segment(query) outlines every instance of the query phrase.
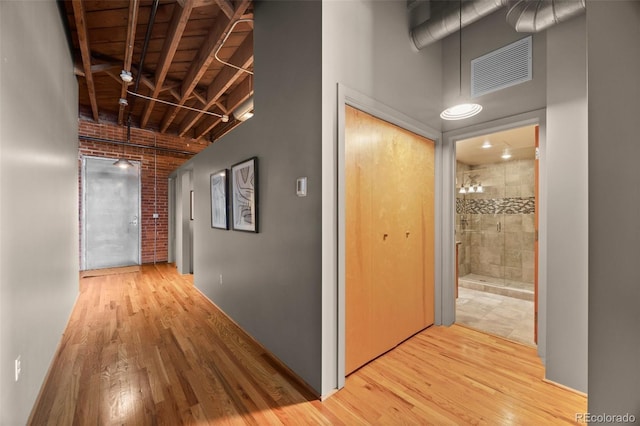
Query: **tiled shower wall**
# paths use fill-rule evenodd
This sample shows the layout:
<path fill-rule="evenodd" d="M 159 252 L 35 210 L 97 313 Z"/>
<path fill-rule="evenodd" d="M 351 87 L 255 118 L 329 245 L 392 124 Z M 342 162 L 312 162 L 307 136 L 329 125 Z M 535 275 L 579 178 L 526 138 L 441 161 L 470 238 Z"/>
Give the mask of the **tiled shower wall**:
<path fill-rule="evenodd" d="M 459 249 L 459 275 L 463 276 L 472 273 L 502 279 L 534 283 L 534 240 L 535 236 L 534 221 L 534 160 L 516 160 L 507 162 L 478 166 L 471 166 L 457 162 L 457 192 L 462 183 L 481 183 L 485 192 L 478 194 L 457 194 L 456 211 L 456 240 L 460 242 Z"/>

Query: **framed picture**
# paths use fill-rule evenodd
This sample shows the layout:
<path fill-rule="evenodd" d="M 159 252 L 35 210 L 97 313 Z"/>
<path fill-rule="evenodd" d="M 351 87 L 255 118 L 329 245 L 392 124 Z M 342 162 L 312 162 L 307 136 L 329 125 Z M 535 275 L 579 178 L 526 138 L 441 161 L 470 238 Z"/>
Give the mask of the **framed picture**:
<path fill-rule="evenodd" d="M 232 218 L 233 228 L 235 230 L 251 232 L 258 232 L 258 184 L 257 158 L 253 157 L 235 165 L 231 169 Z"/>
<path fill-rule="evenodd" d="M 228 207 L 227 174 L 227 168 L 216 172 L 210 175 L 211 207 L 211 227 L 228 230 Z"/>

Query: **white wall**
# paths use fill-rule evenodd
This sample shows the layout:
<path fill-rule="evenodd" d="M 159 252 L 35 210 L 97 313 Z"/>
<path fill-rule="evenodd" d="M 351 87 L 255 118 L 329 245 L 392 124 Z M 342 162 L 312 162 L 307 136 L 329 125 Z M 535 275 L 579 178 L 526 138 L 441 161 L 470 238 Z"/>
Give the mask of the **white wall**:
<path fill-rule="evenodd" d="M 587 393 L 588 255 L 588 163 L 587 104 L 586 39 L 585 15 L 547 30 L 547 132 L 546 155 L 547 183 L 546 189 L 547 255 L 546 340 L 547 350 L 545 356 L 546 378 Z"/>
<path fill-rule="evenodd" d="M 78 293 L 78 190 L 77 83 L 73 71 L 73 65 L 57 6 L 54 1 L 0 1 L 0 198 L 0 314 L 0 425 L 25 424 L 57 347 Z M 14 360 L 19 354 L 22 362 L 22 372 L 19 382 L 14 382 Z"/>
<path fill-rule="evenodd" d="M 587 16 L 589 147 L 589 346 L 588 356 L 589 386 L 588 412 L 595 414 L 623 415 L 630 412 L 640 422 L 640 269 L 639 264 L 640 230 L 639 220 L 640 198 L 640 175 L 638 165 L 640 154 L 640 109 L 637 104 L 640 97 L 640 2 L 632 1 L 598 2 L 588 2 Z"/>
<path fill-rule="evenodd" d="M 418 52 L 412 45 L 408 33 L 406 2 L 396 1 L 358 1 L 324 1 L 322 12 L 322 234 L 322 394 L 329 394 L 337 385 L 337 303 L 338 246 L 337 195 L 338 98 L 337 91 L 338 83 L 418 122 L 439 130 L 442 93 L 441 84 L 442 79 L 440 42 Z"/>

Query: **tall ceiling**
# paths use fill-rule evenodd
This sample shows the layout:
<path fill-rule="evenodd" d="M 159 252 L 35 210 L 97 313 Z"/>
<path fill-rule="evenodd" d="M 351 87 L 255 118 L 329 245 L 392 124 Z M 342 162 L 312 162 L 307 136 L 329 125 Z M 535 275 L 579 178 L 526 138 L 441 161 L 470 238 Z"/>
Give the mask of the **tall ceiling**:
<path fill-rule="evenodd" d="M 80 115 L 99 122 L 116 122 L 125 126 L 129 118 L 134 126 L 195 139 L 215 140 L 240 123 L 232 114 L 235 109 L 253 95 L 253 3 L 249 0 L 63 0 L 75 62 L 75 71 L 78 78 Z M 124 83 L 120 76 L 122 70 L 130 71 L 134 80 L 129 84 Z M 127 100 L 128 105 L 120 105 L 120 98 Z M 155 99 L 151 100 L 136 96 L 132 93 Z M 164 102 L 190 108 L 180 108 Z M 227 123 L 221 116 L 229 116 Z M 200 112 L 206 111 L 217 115 Z"/>

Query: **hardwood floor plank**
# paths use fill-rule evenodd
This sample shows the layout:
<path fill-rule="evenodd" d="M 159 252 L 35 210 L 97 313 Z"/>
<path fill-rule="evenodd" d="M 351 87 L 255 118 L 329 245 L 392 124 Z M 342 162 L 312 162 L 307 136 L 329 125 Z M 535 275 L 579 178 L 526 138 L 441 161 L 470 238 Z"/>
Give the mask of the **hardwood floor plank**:
<path fill-rule="evenodd" d="M 544 369 L 534 349 L 459 326 L 428 328 L 347 377 L 345 387 L 326 401 L 319 401 L 312 392 L 196 289 L 191 276 L 178 275 L 173 265 L 142 266 L 139 272 L 83 278 L 79 297 L 30 420 L 31 425 L 279 425 L 457 424 L 575 424 L 575 412 L 586 412 L 586 396 L 543 381 Z"/>

